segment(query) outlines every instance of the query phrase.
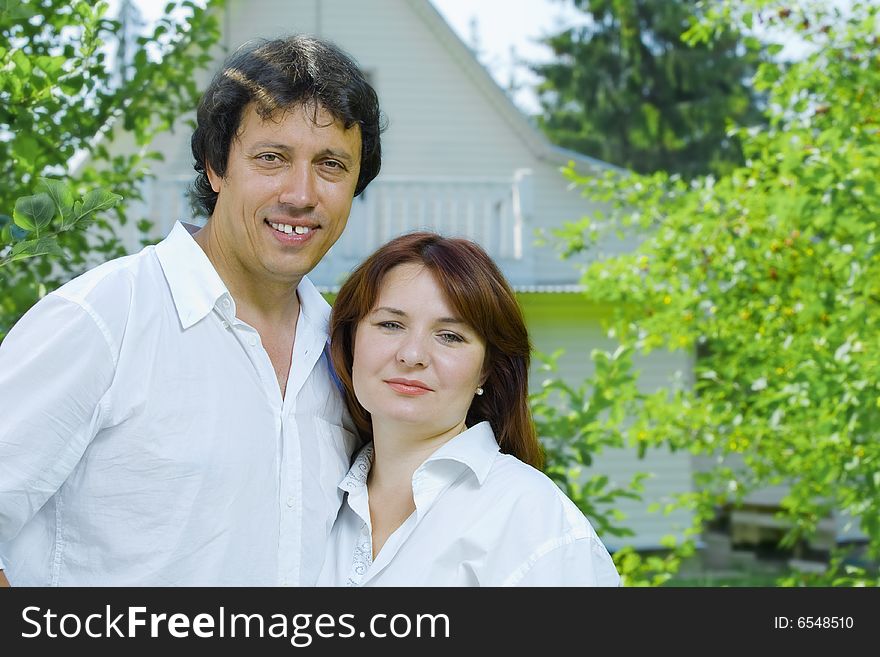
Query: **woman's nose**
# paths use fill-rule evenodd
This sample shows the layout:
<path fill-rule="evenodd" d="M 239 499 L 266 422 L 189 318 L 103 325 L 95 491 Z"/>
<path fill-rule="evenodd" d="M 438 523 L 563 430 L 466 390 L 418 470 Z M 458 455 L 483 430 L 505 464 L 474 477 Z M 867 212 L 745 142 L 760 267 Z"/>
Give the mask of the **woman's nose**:
<path fill-rule="evenodd" d="M 400 347 L 397 354 L 398 362 L 410 367 L 425 367 L 428 363 L 429 357 L 422 338 L 415 336 L 409 336 Z"/>

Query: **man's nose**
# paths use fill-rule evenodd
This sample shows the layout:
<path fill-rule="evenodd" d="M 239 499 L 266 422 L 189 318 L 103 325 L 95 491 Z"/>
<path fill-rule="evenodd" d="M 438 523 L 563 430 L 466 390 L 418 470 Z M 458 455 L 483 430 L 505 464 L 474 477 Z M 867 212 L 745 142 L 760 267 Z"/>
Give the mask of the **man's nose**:
<path fill-rule="evenodd" d="M 317 205 L 317 188 L 316 173 L 310 163 L 302 163 L 294 165 L 285 176 L 282 182 L 282 187 L 279 197 L 279 202 L 301 209 L 312 208 Z"/>

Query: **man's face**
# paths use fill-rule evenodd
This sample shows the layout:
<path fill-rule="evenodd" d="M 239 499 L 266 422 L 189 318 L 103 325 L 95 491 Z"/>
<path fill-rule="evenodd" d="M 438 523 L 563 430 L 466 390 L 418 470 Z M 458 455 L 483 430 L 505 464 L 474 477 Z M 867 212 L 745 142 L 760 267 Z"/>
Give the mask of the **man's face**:
<path fill-rule="evenodd" d="M 361 146 L 360 128 L 356 124 L 347 130 L 319 105 L 316 117 L 310 106 L 295 105 L 282 114 L 263 121 L 251 105 L 245 108 L 237 136 L 232 140 L 225 177 L 221 177 L 209 168 L 208 174 L 212 187 L 219 195 L 210 222 L 226 275 L 261 281 L 297 284 L 302 277 L 314 268 L 340 236 L 346 224 L 360 170 Z"/>

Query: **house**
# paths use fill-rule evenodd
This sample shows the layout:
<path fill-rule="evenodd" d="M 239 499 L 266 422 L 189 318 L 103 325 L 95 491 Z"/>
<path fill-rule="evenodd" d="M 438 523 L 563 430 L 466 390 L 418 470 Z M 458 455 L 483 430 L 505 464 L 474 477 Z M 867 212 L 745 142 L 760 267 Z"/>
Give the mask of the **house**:
<path fill-rule="evenodd" d="M 251 38 L 306 32 L 329 38 L 353 55 L 372 80 L 390 125 L 383 137 L 382 173 L 354 203 L 346 232 L 309 278 L 330 296 L 350 269 L 382 242 L 403 232 L 421 228 L 476 239 L 495 258 L 518 293 L 537 349 L 546 353 L 565 348 L 559 375 L 576 384 L 591 374 L 590 351 L 597 347 L 614 348 L 599 325 L 604 310 L 590 306 L 578 291 L 578 263 L 561 260 L 552 246 L 536 246 L 535 231 L 557 227 L 595 209 L 568 186 L 558 168 L 573 159 L 583 171 L 601 171 L 610 165 L 551 145 L 514 105 L 427 0 L 249 0 L 229 0 L 223 12 L 220 60 L 231 49 Z M 683 510 L 667 516 L 647 511 L 647 507 L 691 487 L 692 464 L 689 454 L 655 452 L 642 462 L 629 450 L 604 454 L 594 466 L 622 485 L 637 471 L 651 472 L 642 503 L 619 504 L 636 536 L 623 539 L 604 537 L 610 550 L 626 544 L 645 549 L 658 547 L 664 534 L 678 534 L 690 524 L 691 517 Z M 191 219 L 186 189 L 193 176 L 185 115 L 173 134 L 164 134 L 150 147 L 165 155 L 154 179 L 145 183 L 142 213 L 156 224 L 156 237 L 164 237 L 176 219 Z M 691 372 L 689 355 L 658 353 L 637 362 L 647 391 L 665 385 L 676 372 Z M 539 387 L 542 375 L 535 370 L 532 386 Z M 137 238 L 128 235 L 134 249 Z"/>

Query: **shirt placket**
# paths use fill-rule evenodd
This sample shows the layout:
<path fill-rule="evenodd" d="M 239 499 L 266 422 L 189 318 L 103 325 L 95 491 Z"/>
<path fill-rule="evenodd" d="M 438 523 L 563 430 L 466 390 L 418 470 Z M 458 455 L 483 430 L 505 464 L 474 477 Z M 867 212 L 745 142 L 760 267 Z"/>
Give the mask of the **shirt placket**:
<path fill-rule="evenodd" d="M 279 415 L 279 488 L 281 503 L 279 534 L 279 564 L 278 579 L 281 586 L 296 586 L 300 584 L 302 573 L 302 554 L 305 542 L 303 516 L 303 467 L 301 442 L 304 438 L 302 428 L 296 418 L 299 393 L 314 369 L 316 361 L 322 353 L 325 336 L 311 328 L 306 317 L 301 313 L 297 325 L 291 364 L 282 411 Z"/>
<path fill-rule="evenodd" d="M 283 586 L 298 586 L 301 569 L 302 535 L 302 492 L 303 488 L 302 473 L 302 461 L 300 443 L 301 438 L 298 424 L 295 420 L 296 399 L 288 389 L 284 405 L 284 412 L 277 418 L 280 424 L 278 445 L 279 453 L 279 491 L 281 502 L 281 510 L 279 516 L 279 538 L 278 581 Z"/>
<path fill-rule="evenodd" d="M 234 301 L 227 294 L 218 303 L 224 327 L 230 330 L 250 361 L 260 381 L 274 420 L 276 488 L 279 502 L 279 539 L 277 580 L 280 585 L 294 585 L 298 584 L 299 562 L 299 549 L 290 549 L 290 534 L 297 534 L 302 510 L 299 504 L 300 496 L 296 494 L 299 478 L 284 475 L 290 472 L 299 473 L 299 450 L 285 450 L 284 432 L 285 428 L 284 417 L 285 409 L 274 369 L 257 330 L 236 318 Z M 297 445 L 298 436 L 294 435 L 288 443 Z M 295 409 L 295 403 L 289 406 Z"/>

